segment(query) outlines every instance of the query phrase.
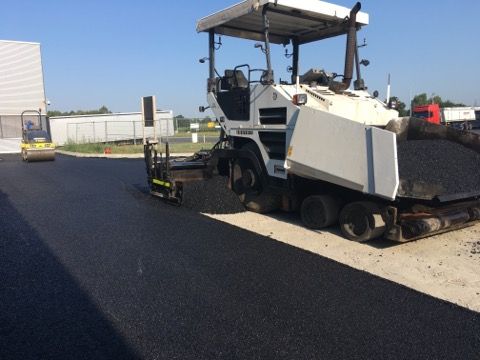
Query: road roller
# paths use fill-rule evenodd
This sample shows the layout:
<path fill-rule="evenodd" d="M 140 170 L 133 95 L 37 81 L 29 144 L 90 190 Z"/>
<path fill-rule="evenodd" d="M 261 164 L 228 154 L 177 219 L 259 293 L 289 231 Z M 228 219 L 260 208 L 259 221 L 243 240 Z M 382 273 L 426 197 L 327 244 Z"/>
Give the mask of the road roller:
<path fill-rule="evenodd" d="M 21 150 L 22 160 L 27 162 L 42 161 L 51 161 L 55 160 L 55 146 L 51 139 L 51 137 L 46 130 L 42 129 L 41 113 L 35 110 L 22 111 L 21 117 L 22 127 L 22 133 Z M 35 123 L 32 119 L 32 114 L 34 119 L 38 119 Z"/>

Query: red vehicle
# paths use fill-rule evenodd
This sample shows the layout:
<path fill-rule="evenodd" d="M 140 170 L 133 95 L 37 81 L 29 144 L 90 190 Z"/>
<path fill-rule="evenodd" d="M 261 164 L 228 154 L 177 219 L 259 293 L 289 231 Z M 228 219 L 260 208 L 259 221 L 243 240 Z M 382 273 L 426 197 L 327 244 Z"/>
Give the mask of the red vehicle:
<path fill-rule="evenodd" d="M 429 105 L 415 106 L 413 112 L 413 116 L 424 119 L 428 122 L 436 124 L 441 124 L 440 108 L 438 104 L 427 104 Z"/>

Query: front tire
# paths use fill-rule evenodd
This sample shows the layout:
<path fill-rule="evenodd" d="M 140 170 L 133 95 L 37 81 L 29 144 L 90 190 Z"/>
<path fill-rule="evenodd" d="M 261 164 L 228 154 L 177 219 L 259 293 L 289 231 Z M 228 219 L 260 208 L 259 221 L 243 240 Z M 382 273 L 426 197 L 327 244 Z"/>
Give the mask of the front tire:
<path fill-rule="evenodd" d="M 239 158 L 234 161 L 232 171 L 232 188 L 238 196 L 240 200 L 247 209 L 253 212 L 262 213 L 267 213 L 278 209 L 281 203 L 280 196 L 272 193 L 263 187 L 261 176 L 266 176 L 263 174 L 259 174 L 255 168 L 251 160 L 247 158 Z M 241 149 L 250 151 L 260 160 L 258 156 L 258 150 L 255 144 L 251 143 L 247 143 Z"/>

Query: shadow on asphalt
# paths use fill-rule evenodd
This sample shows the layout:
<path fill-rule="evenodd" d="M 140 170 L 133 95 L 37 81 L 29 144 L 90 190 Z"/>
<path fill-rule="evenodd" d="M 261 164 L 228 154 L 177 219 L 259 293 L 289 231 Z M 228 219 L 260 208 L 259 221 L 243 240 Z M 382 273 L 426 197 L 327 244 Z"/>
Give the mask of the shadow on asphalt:
<path fill-rule="evenodd" d="M 39 235 L 13 206 L 4 192 L 0 192 L 0 358 L 5 359 L 107 359 L 136 358 L 135 353 L 101 313 L 87 295 L 51 252 Z"/>

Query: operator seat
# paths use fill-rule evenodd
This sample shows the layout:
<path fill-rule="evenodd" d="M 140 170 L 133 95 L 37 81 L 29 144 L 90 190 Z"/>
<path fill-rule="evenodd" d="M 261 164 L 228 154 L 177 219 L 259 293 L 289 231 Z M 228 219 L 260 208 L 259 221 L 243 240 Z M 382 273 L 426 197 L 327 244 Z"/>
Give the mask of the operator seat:
<path fill-rule="evenodd" d="M 221 79 L 221 91 L 217 92 L 217 97 L 220 107 L 229 120 L 248 121 L 250 112 L 250 91 L 249 82 L 241 70 L 225 70 L 224 76 Z"/>
<path fill-rule="evenodd" d="M 322 69 L 315 69 L 313 68 L 308 70 L 305 74 L 300 77 L 300 83 L 305 84 L 312 84 L 314 83 L 321 86 L 329 86 L 329 85 L 333 79 L 333 78 L 332 74 L 326 72 Z"/>
<path fill-rule="evenodd" d="M 221 89 L 229 91 L 233 89 L 246 89 L 250 86 L 242 70 L 225 70 L 224 76 L 221 81 Z"/>

